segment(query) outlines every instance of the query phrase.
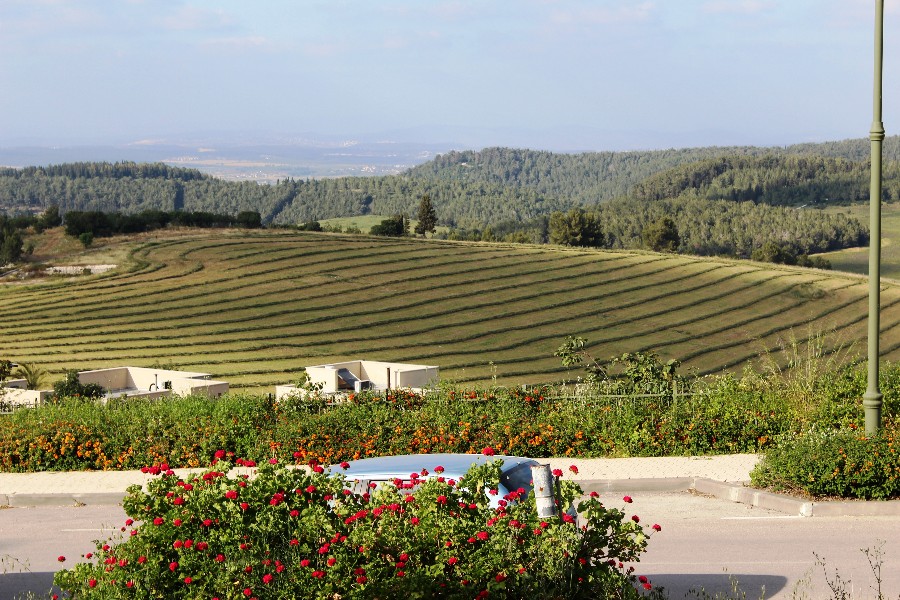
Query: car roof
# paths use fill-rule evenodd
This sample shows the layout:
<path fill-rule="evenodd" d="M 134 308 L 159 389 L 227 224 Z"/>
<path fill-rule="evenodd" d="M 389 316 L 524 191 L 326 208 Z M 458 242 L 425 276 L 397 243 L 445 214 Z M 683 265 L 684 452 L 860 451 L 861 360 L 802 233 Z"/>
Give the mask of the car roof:
<path fill-rule="evenodd" d="M 329 467 L 332 472 L 341 472 L 349 479 L 386 480 L 397 478 L 408 479 L 413 472 L 420 473 L 424 468 L 431 474 L 435 474 L 435 468 L 439 466 L 443 467 L 442 476 L 450 478 L 458 478 L 465 474 L 473 464 L 481 464 L 499 459 L 503 461 L 503 472 L 509 471 L 520 465 L 537 465 L 537 461 L 527 457 L 501 455 L 487 456 L 482 454 L 439 453 L 437 454 L 415 454 L 377 457 L 350 461 L 348 469 L 343 469 L 336 465 Z"/>

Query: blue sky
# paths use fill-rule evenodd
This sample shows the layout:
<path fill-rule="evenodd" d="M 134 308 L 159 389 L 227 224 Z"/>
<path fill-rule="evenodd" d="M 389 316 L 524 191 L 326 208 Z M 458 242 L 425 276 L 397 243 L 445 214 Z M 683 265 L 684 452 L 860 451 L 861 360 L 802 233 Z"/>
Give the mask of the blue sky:
<path fill-rule="evenodd" d="M 866 137 L 872 120 L 874 0 L 149 0 L 1 0 L 0 5 L 0 147 L 26 143 L 80 144 L 160 139 L 189 135 L 323 135 L 463 143 L 469 146 L 507 145 L 556 150 L 616 150 L 740 144 L 772 145 Z M 900 132 L 900 0 L 886 0 L 884 120 L 888 136 Z"/>

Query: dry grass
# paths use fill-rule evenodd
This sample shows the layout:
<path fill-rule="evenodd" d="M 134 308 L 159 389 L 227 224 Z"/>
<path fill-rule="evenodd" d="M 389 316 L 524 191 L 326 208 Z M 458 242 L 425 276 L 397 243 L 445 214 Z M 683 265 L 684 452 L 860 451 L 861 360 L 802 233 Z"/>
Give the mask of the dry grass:
<path fill-rule="evenodd" d="M 609 357 L 630 351 L 655 350 L 665 359 L 676 358 L 702 374 L 738 367 L 768 350 L 773 352 L 789 331 L 839 331 L 848 344 L 865 336 L 866 282 L 857 276 L 737 261 L 637 252 L 616 252 L 274 231 L 253 232 L 176 230 L 113 240 L 96 256 L 119 257 L 120 269 L 112 273 L 32 285 L 0 287 L 0 333 L 4 358 L 39 365 L 56 377 L 66 368 L 84 369 L 123 364 L 146 366 L 161 362 L 212 373 L 239 387 L 255 388 L 293 379 L 300 367 L 351 357 L 436 364 L 445 377 L 480 384 L 536 383 L 578 376 L 562 369 L 552 353 L 567 335 L 586 336 L 596 357 Z M 900 356 L 900 289 L 888 284 L 883 293 L 886 350 L 892 359 Z M 59 234 L 45 234 L 44 251 L 75 252 Z"/>

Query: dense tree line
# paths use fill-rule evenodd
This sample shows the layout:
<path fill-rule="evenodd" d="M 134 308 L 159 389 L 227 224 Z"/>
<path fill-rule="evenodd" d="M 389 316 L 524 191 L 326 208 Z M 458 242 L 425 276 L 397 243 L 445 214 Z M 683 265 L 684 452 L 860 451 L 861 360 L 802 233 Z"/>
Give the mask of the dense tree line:
<path fill-rule="evenodd" d="M 439 224 L 468 229 L 481 229 L 507 222 L 526 222 L 543 215 L 596 204 L 635 194 L 639 197 L 673 197 L 685 192 L 678 177 L 704 185 L 702 197 L 784 204 L 807 202 L 851 202 L 868 198 L 867 155 L 862 158 L 863 140 L 773 148 L 740 147 L 569 154 L 498 148 L 444 154 L 401 175 L 366 178 L 351 177 L 317 180 L 286 180 L 270 186 L 247 182 L 225 182 L 191 170 L 159 164 L 113 163 L 78 163 L 21 169 L 0 169 L 0 210 L 11 212 L 39 211 L 55 203 L 63 213 L 74 210 L 132 213 L 148 210 L 178 210 L 236 214 L 245 209 L 260 212 L 264 223 L 296 224 L 326 218 L 372 214 L 414 214 L 422 196 L 430 195 Z M 885 200 L 900 200 L 900 138 L 893 136 L 885 139 Z M 720 172 L 722 160 L 728 168 Z"/>
<path fill-rule="evenodd" d="M 175 226 L 210 228 L 217 227 L 232 227 L 255 228 L 261 226 L 261 217 L 257 211 L 241 211 L 236 216 L 198 211 L 193 212 L 175 211 L 171 212 L 161 211 L 145 211 L 135 214 L 107 213 L 96 211 L 69 211 L 64 218 L 65 234 L 79 238 L 84 234 L 101 237 L 117 234 L 137 233 L 164 228 L 170 225 Z"/>
<path fill-rule="evenodd" d="M 415 215 L 423 197 L 429 197 L 435 224 L 453 228 L 448 237 L 546 243 L 551 239 L 550 218 L 555 214 L 597 219 L 605 247 L 632 247 L 649 244 L 642 237 L 646 228 L 668 217 L 679 234 L 677 251 L 748 257 L 767 242 L 785 243 L 789 238 L 797 255 L 853 245 L 868 235 L 858 222 L 808 209 L 798 212 L 783 208 L 853 202 L 868 199 L 867 140 L 846 141 L 773 148 L 741 147 L 567 154 L 500 148 L 448 153 L 397 176 L 280 181 L 273 185 L 218 180 L 195 171 L 158 164 L 116 163 L 81 163 L 21 169 L 0 169 L 0 209 L 11 215 L 32 214 L 56 204 L 61 215 L 75 211 L 119 214 L 117 228 L 124 230 L 138 226 L 126 215 L 168 213 L 231 214 L 258 213 L 262 224 L 296 225 L 330 218 L 371 214 Z M 884 201 L 900 201 L 900 136 L 884 140 Z M 595 232 L 584 238 L 594 244 L 598 237 Z"/>
<path fill-rule="evenodd" d="M 644 246 L 642 237 L 646 228 L 666 218 L 671 219 L 679 235 L 678 252 L 700 255 L 717 255 L 750 258 L 754 250 L 769 242 L 792 244 L 797 254 L 809 254 L 862 245 L 868 243 L 868 231 L 859 221 L 841 214 L 831 214 L 813 209 L 799 209 L 744 202 L 690 198 L 680 198 L 649 202 L 632 199 L 621 200 L 601 205 L 597 208 L 609 248 L 638 248 Z"/>
<path fill-rule="evenodd" d="M 205 179 L 209 177 L 197 170 L 171 167 L 163 163 L 139 163 L 127 161 L 114 163 L 102 162 L 79 162 L 45 166 L 30 166 L 22 169 L 0 168 L 0 176 L 26 178 L 40 175 L 50 177 L 65 177 L 70 179 L 85 178 L 98 178 L 165 179 L 187 181 Z"/>
<path fill-rule="evenodd" d="M 799 206 L 804 205 L 846 204 L 867 200 L 869 196 L 870 172 L 868 163 L 818 156 L 783 156 L 769 155 L 760 157 L 728 156 L 691 163 L 652 176 L 633 186 L 630 196 L 636 199 L 652 201 L 686 195 L 713 200 L 749 201 L 773 205 Z M 887 162 L 883 170 L 882 201 L 900 202 L 900 162 Z"/>

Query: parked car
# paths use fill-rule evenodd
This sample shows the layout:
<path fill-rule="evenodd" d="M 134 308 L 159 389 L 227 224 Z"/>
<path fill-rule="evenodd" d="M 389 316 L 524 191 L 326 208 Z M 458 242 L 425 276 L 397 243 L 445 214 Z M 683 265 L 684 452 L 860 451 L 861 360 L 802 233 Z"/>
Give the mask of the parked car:
<path fill-rule="evenodd" d="M 496 507 L 499 500 L 512 491 L 524 489 L 526 497 L 532 490 L 532 478 L 531 467 L 540 464 L 532 458 L 500 455 L 490 456 L 479 454 L 440 453 L 442 454 L 422 454 L 387 456 L 350 461 L 345 469 L 336 464 L 328 468 L 331 472 L 342 473 L 352 485 L 351 489 L 356 492 L 366 491 L 371 483 L 381 484 L 399 479 L 405 482 L 410 482 L 412 473 L 418 473 L 421 480 L 440 475 L 448 479 L 459 479 L 468 471 L 471 466 L 499 459 L 504 460 L 497 495 L 488 495 L 492 506 Z M 443 467 L 441 474 L 435 473 L 435 467 Z M 427 474 L 423 475 L 423 469 Z"/>

